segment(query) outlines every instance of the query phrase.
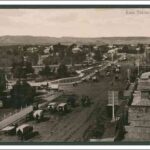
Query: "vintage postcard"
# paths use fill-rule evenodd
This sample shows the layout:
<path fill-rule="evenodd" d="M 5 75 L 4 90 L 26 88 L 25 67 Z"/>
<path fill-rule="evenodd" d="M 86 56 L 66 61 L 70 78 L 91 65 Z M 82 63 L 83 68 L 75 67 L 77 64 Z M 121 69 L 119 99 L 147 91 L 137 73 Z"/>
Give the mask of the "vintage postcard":
<path fill-rule="evenodd" d="M 103 143 L 114 144 L 135 143 L 150 142 L 150 35 L 149 31 L 150 25 L 150 8 L 110 8 L 95 7 L 89 8 L 82 7 L 70 8 L 64 6 L 64 8 L 12 8 L 0 8 L 0 143 L 18 144 L 22 143 L 31 144 L 41 143 L 52 144 L 99 144 Z"/>

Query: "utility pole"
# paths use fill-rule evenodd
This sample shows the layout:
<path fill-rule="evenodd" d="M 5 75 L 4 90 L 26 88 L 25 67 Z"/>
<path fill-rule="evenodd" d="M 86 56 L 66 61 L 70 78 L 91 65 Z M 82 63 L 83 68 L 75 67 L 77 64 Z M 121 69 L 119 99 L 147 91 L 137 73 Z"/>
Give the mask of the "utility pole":
<path fill-rule="evenodd" d="M 115 97 L 114 93 L 114 89 L 112 92 L 113 99 L 112 100 L 112 122 L 116 121 L 115 120 L 115 99 L 114 95 Z"/>
<path fill-rule="evenodd" d="M 112 91 L 112 118 L 111 122 L 115 122 L 115 97 L 114 84 L 114 80 L 113 78 Z"/>
<path fill-rule="evenodd" d="M 115 99 L 114 86 L 114 82 L 113 80 L 113 84 L 112 87 L 113 85 L 112 90 L 112 122 L 116 121 L 115 120 Z M 112 63 L 114 63 L 114 53 L 112 53 Z"/>
<path fill-rule="evenodd" d="M 140 74 L 140 63 L 138 59 L 138 78 Z"/>
<path fill-rule="evenodd" d="M 139 53 L 139 49 L 137 50 L 138 56 L 138 78 L 140 74 L 140 62 Z"/>
<path fill-rule="evenodd" d="M 73 66 L 73 56 L 71 56 L 71 66 Z"/>
<path fill-rule="evenodd" d="M 112 52 L 112 63 L 114 60 L 114 54 Z"/>
<path fill-rule="evenodd" d="M 127 69 L 127 74 L 129 82 L 130 80 L 130 69 Z"/>
<path fill-rule="evenodd" d="M 113 78 L 112 91 L 112 118 L 111 122 L 114 122 L 115 120 L 115 99 L 114 86 L 114 80 Z M 112 53 L 112 63 L 114 63 L 114 53 Z"/>

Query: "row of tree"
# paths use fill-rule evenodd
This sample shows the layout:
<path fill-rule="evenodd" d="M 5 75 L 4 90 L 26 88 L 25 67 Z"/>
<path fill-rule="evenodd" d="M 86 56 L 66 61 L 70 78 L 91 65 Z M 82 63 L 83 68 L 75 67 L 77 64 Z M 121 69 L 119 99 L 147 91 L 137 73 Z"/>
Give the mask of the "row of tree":
<path fill-rule="evenodd" d="M 122 49 L 121 49 L 118 51 L 124 53 L 137 54 L 144 53 L 145 49 L 144 45 L 142 44 L 138 44 L 137 46 L 125 45 L 124 45 Z"/>
<path fill-rule="evenodd" d="M 58 67 L 57 74 L 54 69 L 51 69 L 47 64 L 39 73 L 40 75 L 47 78 L 54 76 L 57 78 L 62 78 L 70 76 L 70 72 L 68 70 L 67 66 L 63 64 L 62 64 Z"/>
<path fill-rule="evenodd" d="M 66 45 L 64 45 L 59 43 L 55 45 L 53 45 L 53 49 L 51 51 L 50 49 L 50 54 L 53 54 L 51 55 L 50 55 L 43 61 L 45 65 L 56 64 L 60 63 L 60 62 L 62 63 L 69 64 L 73 63 L 71 64 L 81 63 L 86 60 L 86 55 L 92 53 L 90 52 L 94 53 L 94 57 L 93 58 L 97 61 L 101 61 L 103 53 L 106 53 L 108 50 L 108 46 L 106 45 L 99 46 L 98 48 L 94 49 L 94 45 L 83 45 L 79 47 L 82 50 L 75 53 L 73 53 L 73 47 L 74 49 L 77 45 L 76 44 Z M 58 54 L 60 55 L 57 55 Z"/>
<path fill-rule="evenodd" d="M 17 78 L 27 78 L 28 75 L 33 74 L 34 74 L 34 68 L 33 68 L 31 63 L 29 62 L 25 62 L 23 61 L 19 63 L 13 63 L 11 72 L 12 72 L 14 77 Z M 70 73 L 69 72 L 67 66 L 63 64 L 60 64 L 57 70 L 57 74 L 54 69 L 51 69 L 47 64 L 39 73 L 39 75 L 47 77 L 47 78 L 52 76 L 56 76 L 57 78 L 68 77 Z"/>
<path fill-rule="evenodd" d="M 33 103 L 34 97 L 36 93 L 35 92 L 34 88 L 29 85 L 25 80 L 21 81 L 22 80 L 18 80 L 14 86 L 12 88 L 10 92 L 6 90 L 7 88 L 7 83 L 6 76 L 4 70 L 0 70 L 0 100 L 3 101 L 4 106 L 9 107 L 7 106 L 12 106 L 16 108 L 24 107 L 25 106 Z"/>
<path fill-rule="evenodd" d="M 35 94 L 36 94 L 36 92 L 34 88 L 29 85 L 31 84 L 28 84 L 24 79 L 23 81 L 19 80 L 18 80 L 10 92 L 11 97 L 11 101 L 10 102 L 12 106 L 16 108 L 25 107 L 27 105 L 29 105 L 33 103 Z"/>

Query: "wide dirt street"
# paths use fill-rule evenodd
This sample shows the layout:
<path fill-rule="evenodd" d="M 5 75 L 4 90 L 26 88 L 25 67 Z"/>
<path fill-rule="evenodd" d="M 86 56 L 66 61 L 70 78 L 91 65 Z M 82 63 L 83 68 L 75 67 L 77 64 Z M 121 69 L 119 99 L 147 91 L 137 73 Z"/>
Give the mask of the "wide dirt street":
<path fill-rule="evenodd" d="M 113 87 L 111 86 L 112 80 L 112 76 L 108 77 L 101 77 L 98 83 L 91 82 L 89 83 L 82 83 L 75 87 L 71 85 L 63 87 L 65 91 L 72 91 L 72 92 L 77 94 L 80 96 L 84 95 L 88 95 L 91 99 L 93 103 L 90 107 L 82 107 L 81 105 L 77 107 L 72 109 L 72 112 L 62 116 L 60 116 L 56 114 L 52 115 L 53 114 L 47 114 L 47 118 L 48 119 L 43 122 L 37 123 L 34 121 L 27 122 L 33 125 L 34 126 L 34 130 L 39 131 L 39 135 L 35 136 L 27 141 L 42 142 L 69 142 L 80 141 L 84 141 L 83 135 L 87 132 L 89 125 L 93 124 L 95 117 L 95 111 L 100 107 L 104 107 L 107 103 L 108 91 Z M 120 78 L 121 77 L 120 81 L 116 81 L 114 85 L 114 89 L 117 90 L 119 89 L 122 90 L 125 88 L 127 76 L 126 70 L 129 65 L 125 61 L 123 64 L 122 62 L 121 74 Z M 0 138 L 1 141 L 5 141 L 9 142 L 13 141 L 19 141 L 16 136 L 7 136 L 1 135 Z M 80 102 L 79 100 L 78 103 Z"/>

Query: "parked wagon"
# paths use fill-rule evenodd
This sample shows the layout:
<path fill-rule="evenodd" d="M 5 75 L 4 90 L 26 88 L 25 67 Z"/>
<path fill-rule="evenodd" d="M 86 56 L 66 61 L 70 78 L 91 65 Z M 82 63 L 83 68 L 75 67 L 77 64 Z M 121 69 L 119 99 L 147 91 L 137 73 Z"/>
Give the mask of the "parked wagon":
<path fill-rule="evenodd" d="M 79 84 L 76 82 L 74 84 L 73 82 L 73 87 L 75 87 Z"/>
<path fill-rule="evenodd" d="M 18 127 L 17 127 L 16 131 L 16 135 L 17 135 L 19 139 L 23 140 L 30 137 L 32 135 L 33 131 L 33 126 L 32 126 L 28 124 L 24 124 L 22 125 Z"/>
<path fill-rule="evenodd" d="M 56 111 L 57 107 L 58 104 L 55 102 L 51 102 L 50 104 L 49 102 L 47 109 L 48 107 L 48 110 L 52 112 Z"/>
<path fill-rule="evenodd" d="M 81 80 L 82 82 L 86 82 L 90 79 L 86 78 L 82 78 Z"/>
<path fill-rule="evenodd" d="M 118 64 L 117 67 L 118 68 L 120 69 L 121 67 L 122 66 Z"/>
<path fill-rule="evenodd" d="M 33 106 L 33 110 L 38 110 L 39 106 L 38 107 L 38 103 L 34 103 Z"/>
<path fill-rule="evenodd" d="M 44 111 L 42 110 L 37 110 L 33 112 L 33 118 L 37 121 L 41 121 L 43 119 L 44 115 Z"/>
<path fill-rule="evenodd" d="M 95 69 L 95 74 L 98 74 L 99 72 L 98 68 L 96 71 Z"/>
<path fill-rule="evenodd" d="M 70 95 L 67 100 L 67 104 L 71 106 L 71 107 L 75 107 L 77 105 L 76 102 L 77 97 L 74 95 Z"/>
<path fill-rule="evenodd" d="M 117 73 L 115 76 L 115 80 L 120 80 L 119 75 Z"/>
<path fill-rule="evenodd" d="M 81 100 L 81 104 L 83 107 L 88 106 L 92 105 L 91 104 L 91 101 L 89 97 L 87 96 L 82 96 Z"/>
<path fill-rule="evenodd" d="M 92 79 L 93 82 L 97 82 L 98 80 L 99 79 L 95 76 L 93 76 Z"/>
<path fill-rule="evenodd" d="M 106 76 L 110 76 L 110 72 L 108 72 L 110 71 L 106 72 Z"/>
<path fill-rule="evenodd" d="M 116 73 L 120 73 L 120 69 L 117 67 L 115 70 Z"/>
<path fill-rule="evenodd" d="M 69 107 L 67 103 L 60 103 L 57 107 L 57 111 L 61 113 L 65 113 L 69 111 Z"/>

